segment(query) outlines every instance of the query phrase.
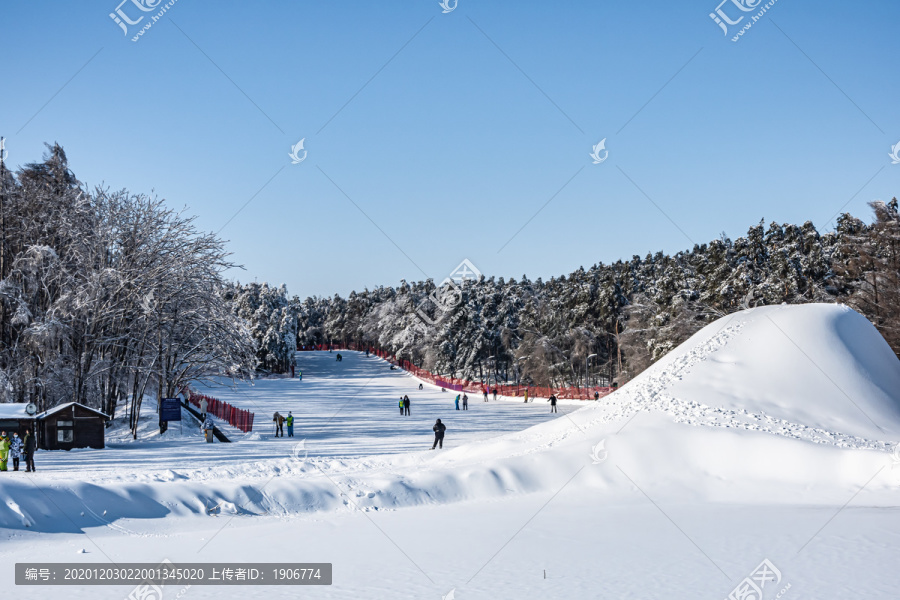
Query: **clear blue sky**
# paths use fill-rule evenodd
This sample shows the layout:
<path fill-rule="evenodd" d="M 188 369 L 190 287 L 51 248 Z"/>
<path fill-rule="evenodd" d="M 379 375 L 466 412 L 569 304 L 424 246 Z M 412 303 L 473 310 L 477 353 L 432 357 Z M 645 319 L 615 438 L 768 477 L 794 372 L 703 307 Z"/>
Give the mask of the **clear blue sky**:
<path fill-rule="evenodd" d="M 254 2 L 179 0 L 135 43 L 129 39 L 150 17 L 129 0 L 120 8 L 131 19 L 147 15 L 127 37 L 109 16 L 119 1 L 5 1 L 0 7 L 0 43 L 3 53 L 0 123 L 12 167 L 41 158 L 44 141 L 63 144 L 81 181 L 160 195 L 175 207 L 187 206 L 202 228 L 217 232 L 249 199 L 254 198 L 222 231 L 243 271 L 239 279 L 287 283 L 291 294 L 326 295 L 431 276 L 440 281 L 465 257 L 487 275 L 545 277 L 654 250 L 673 252 L 726 234 L 736 238 L 757 221 L 812 222 L 823 231 L 841 207 L 868 219 L 867 202 L 900 195 L 900 169 L 887 155 L 900 140 L 900 70 L 897 66 L 899 3 L 779 0 L 735 44 L 709 17 L 718 0 L 622 2 L 460 2 L 445 15 L 436 0 L 393 2 Z M 605 137 L 608 159 L 595 166 L 588 153 Z M 308 156 L 292 165 L 288 152 L 303 137 Z M 729 1 L 721 9 L 732 19 L 749 15 Z"/>

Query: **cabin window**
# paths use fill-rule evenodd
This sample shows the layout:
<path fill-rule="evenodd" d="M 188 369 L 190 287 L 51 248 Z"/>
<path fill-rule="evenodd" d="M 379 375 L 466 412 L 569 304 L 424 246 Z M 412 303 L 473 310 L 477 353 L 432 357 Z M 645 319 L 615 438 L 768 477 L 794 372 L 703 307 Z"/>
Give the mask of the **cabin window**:
<path fill-rule="evenodd" d="M 73 429 L 58 429 L 57 433 L 58 435 L 58 442 L 67 443 L 72 443 L 74 440 L 74 433 Z"/>
<path fill-rule="evenodd" d="M 74 423 L 70 420 L 58 420 L 57 422 L 57 426 L 60 427 L 73 427 Z"/>

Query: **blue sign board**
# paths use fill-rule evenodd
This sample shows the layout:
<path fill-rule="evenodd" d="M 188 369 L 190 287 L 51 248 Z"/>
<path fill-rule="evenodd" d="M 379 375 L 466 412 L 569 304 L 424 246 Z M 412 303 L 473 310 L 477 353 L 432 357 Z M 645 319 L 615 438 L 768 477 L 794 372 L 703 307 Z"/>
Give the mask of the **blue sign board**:
<path fill-rule="evenodd" d="M 165 398 L 161 400 L 160 411 L 160 421 L 181 421 L 181 401 L 177 398 Z"/>

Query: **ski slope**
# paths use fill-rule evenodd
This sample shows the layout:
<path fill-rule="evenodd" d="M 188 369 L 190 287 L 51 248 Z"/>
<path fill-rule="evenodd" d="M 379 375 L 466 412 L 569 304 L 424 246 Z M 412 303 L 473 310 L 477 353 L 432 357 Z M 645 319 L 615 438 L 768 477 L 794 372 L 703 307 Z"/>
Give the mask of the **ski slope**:
<path fill-rule="evenodd" d="M 470 402 L 470 411 L 454 411 L 451 394 L 431 388 L 420 391 L 416 380 L 377 359 L 345 351 L 342 364 L 327 353 L 300 354 L 304 380 L 267 380 L 210 394 L 258 413 L 254 432 L 231 444 L 204 444 L 193 431 L 166 441 L 148 433 L 137 442 L 115 441 L 108 450 L 37 454 L 38 473 L 28 482 L 19 473 L 0 476 L 1 560 L 44 555 L 61 560 L 157 560 L 329 561 L 335 564 L 335 585 L 306 592 L 319 598 L 442 598 L 452 588 L 456 598 L 724 597 L 766 557 L 780 567 L 790 597 L 895 597 L 900 580 L 894 565 L 900 534 L 894 523 L 900 500 L 900 363 L 871 324 L 852 310 L 837 305 L 763 306 L 712 323 L 621 389 L 597 402 L 563 406 L 552 416 L 545 402 Z M 292 410 L 297 419 L 296 440 L 271 438 L 271 412 Z M 194 588 L 190 597 L 268 597 L 282 590 Z M 430 426 L 438 416 L 449 425 L 444 451 L 431 451 Z M 105 588 L 71 588 L 73 597 L 118 597 Z M 412 417 L 400 417 L 397 400 L 405 392 L 412 398 Z M 16 595 L 39 598 L 40 588 L 22 588 Z"/>

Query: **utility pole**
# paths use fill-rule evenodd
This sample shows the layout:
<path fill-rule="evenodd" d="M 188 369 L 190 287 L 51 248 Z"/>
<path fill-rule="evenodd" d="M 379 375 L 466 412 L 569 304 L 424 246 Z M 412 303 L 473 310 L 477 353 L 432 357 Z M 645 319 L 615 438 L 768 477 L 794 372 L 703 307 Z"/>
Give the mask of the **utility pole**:
<path fill-rule="evenodd" d="M 5 271 L 5 217 L 4 204 L 5 196 L 3 186 L 4 188 L 5 170 L 4 162 L 6 153 L 5 146 L 5 138 L 0 136 L 0 280 L 4 279 Z"/>

